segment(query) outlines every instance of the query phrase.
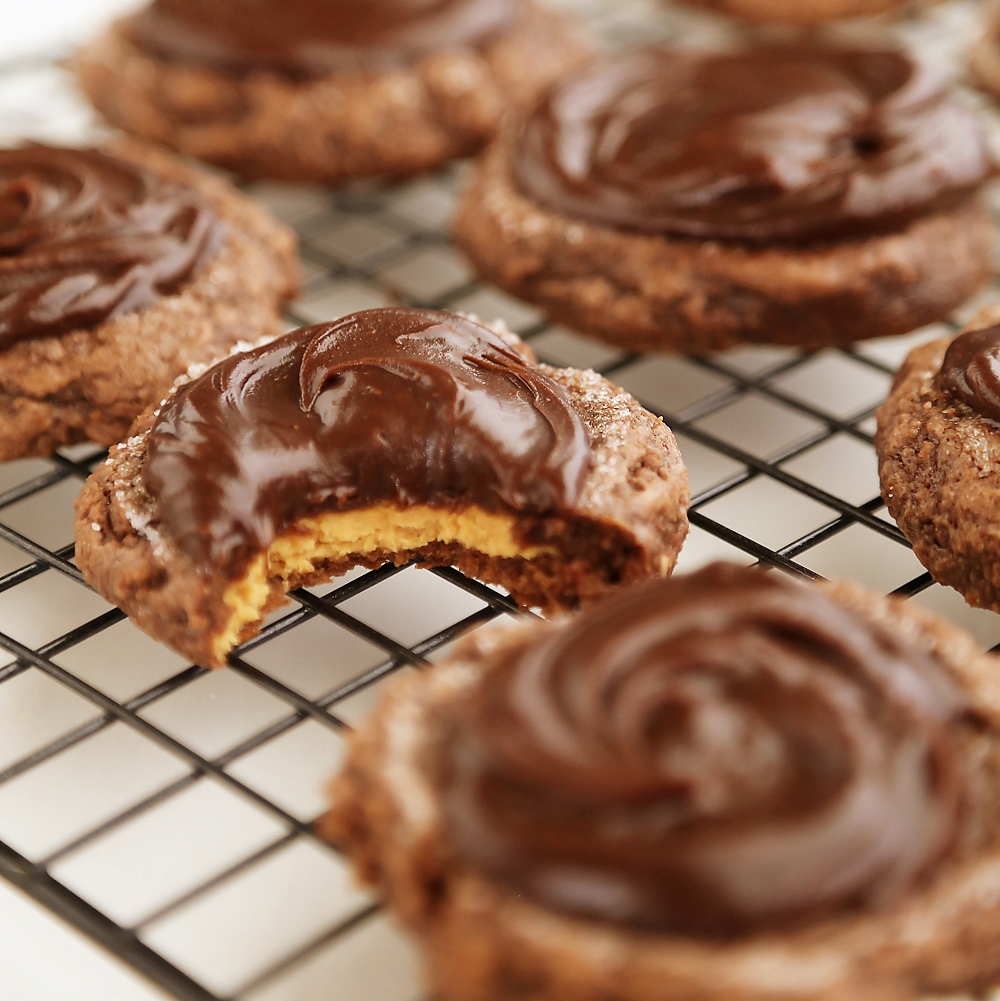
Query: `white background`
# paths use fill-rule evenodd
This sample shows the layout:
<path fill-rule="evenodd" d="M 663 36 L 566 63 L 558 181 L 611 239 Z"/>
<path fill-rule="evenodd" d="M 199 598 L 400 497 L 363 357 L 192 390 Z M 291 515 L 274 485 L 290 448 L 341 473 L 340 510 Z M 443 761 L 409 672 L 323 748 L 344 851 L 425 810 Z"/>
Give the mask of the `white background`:
<path fill-rule="evenodd" d="M 96 32 L 104 22 L 113 16 L 138 6 L 141 0 L 0 0 L 3 30 L 0 34 L 0 62 L 56 47 L 61 47 L 83 39 Z"/>

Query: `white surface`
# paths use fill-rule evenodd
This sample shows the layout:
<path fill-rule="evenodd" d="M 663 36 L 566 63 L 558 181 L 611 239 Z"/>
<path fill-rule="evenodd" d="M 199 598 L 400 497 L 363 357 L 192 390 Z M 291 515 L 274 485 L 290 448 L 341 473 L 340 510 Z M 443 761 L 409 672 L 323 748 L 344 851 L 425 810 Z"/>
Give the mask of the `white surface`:
<path fill-rule="evenodd" d="M 19 891 L 0 880 L 0 996 L 6 1001 L 141 1001 L 166 1001 L 168 996 L 134 974 Z"/>
<path fill-rule="evenodd" d="M 4 27 L 0 37 L 0 61 L 61 49 L 97 33 L 110 18 L 129 11 L 142 5 L 143 0 L 4 0 L 0 5 Z"/>

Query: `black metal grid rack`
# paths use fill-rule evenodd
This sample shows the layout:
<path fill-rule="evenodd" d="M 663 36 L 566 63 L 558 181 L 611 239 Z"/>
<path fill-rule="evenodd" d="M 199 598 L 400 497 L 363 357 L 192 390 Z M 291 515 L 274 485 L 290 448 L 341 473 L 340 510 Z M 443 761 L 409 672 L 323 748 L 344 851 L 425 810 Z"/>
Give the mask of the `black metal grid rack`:
<path fill-rule="evenodd" d="M 82 446 L 43 460 L 25 460 L 0 467 L 0 649 L 0 772 L 0 874 L 179 999 L 279 1001 L 326 996 L 416 1001 L 419 991 L 406 950 L 366 895 L 351 887 L 342 860 L 310 832 L 321 805 L 320 781 L 335 769 L 344 732 L 363 717 L 384 678 L 426 664 L 459 635 L 514 610 L 506 596 L 447 569 L 383 568 L 292 595 L 292 605 L 272 617 L 263 633 L 232 655 L 230 672 L 206 673 L 156 646 L 87 589 L 73 563 L 71 500 L 103 452 Z M 446 222 L 463 169 L 458 166 L 389 190 L 365 185 L 342 192 L 263 184 L 248 187 L 300 231 L 308 285 L 288 318 L 297 325 L 392 301 L 475 312 L 487 320 L 502 317 L 549 362 L 596 368 L 664 416 L 677 435 L 693 477 L 692 534 L 680 564 L 689 568 L 720 555 L 796 574 L 851 577 L 924 603 L 972 629 L 985 646 L 1000 642 L 1000 617 L 971 610 L 922 571 L 879 499 L 872 442 L 873 414 L 907 349 L 971 314 L 903 338 L 814 354 L 763 348 L 697 359 L 628 355 L 547 324 L 531 308 L 477 282 L 447 241 Z M 594 0 L 582 5 L 611 41 L 668 36 L 678 25 L 643 0 L 618 4 Z M 18 74 L 59 72 L 30 62 L 0 69 L 0 88 Z"/>

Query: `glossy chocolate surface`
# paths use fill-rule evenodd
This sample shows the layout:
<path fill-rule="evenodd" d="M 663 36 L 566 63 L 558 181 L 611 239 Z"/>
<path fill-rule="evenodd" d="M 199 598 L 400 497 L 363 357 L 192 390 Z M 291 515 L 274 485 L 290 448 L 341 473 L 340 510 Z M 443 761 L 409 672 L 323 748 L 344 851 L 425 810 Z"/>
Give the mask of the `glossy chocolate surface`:
<path fill-rule="evenodd" d="M 600 63 L 568 79 L 554 91 L 527 122 L 514 159 L 515 180 L 529 197 L 561 214 L 605 226 L 648 233 L 754 241 L 836 238 L 891 229 L 920 214 L 957 204 L 970 195 L 995 170 L 984 132 L 974 112 L 951 95 L 928 70 L 895 52 L 769 46 L 727 54 L 700 54 L 648 48 Z"/>
<path fill-rule="evenodd" d="M 982 416 L 1000 422 L 1000 324 L 981 329 L 959 334 L 951 343 L 946 352 L 938 378 L 939 384 L 945 391 L 962 401 Z"/>
<path fill-rule="evenodd" d="M 0 349 L 19 340 L 93 328 L 108 319 L 140 310 L 181 289 L 221 245 L 223 225 L 207 202 L 197 192 L 97 150 L 33 146 L 0 151 Z"/>
<path fill-rule="evenodd" d="M 797 923 L 849 909 L 890 905 L 919 880 L 949 850 L 959 821 L 964 785 L 949 724 L 964 706 L 963 697 L 935 660 L 824 596 L 783 576 L 717 563 L 700 572 L 627 589 L 538 641 L 508 652 L 471 691 L 458 715 L 447 772 L 445 798 L 455 851 L 468 863 L 550 909 L 655 931 L 697 937 L 726 937 Z"/>
<path fill-rule="evenodd" d="M 281 533 L 305 516 L 385 502 L 439 506 L 478 505 L 488 510 L 544 513 L 569 507 L 577 498 L 590 463 L 589 435 L 562 388 L 514 352 L 492 331 L 462 317 L 442 312 L 397 308 L 364 311 L 333 323 L 301 329 L 247 353 L 230 358 L 179 389 L 164 406 L 150 434 L 142 481 L 154 499 L 159 529 L 208 572 L 236 576 Z"/>
<path fill-rule="evenodd" d="M 141 46 L 164 57 L 240 72 L 264 69 L 306 76 L 405 62 L 434 51 L 458 46 L 479 44 L 510 24 L 518 13 L 520 0 L 156 0 L 130 22 L 130 35 Z"/>

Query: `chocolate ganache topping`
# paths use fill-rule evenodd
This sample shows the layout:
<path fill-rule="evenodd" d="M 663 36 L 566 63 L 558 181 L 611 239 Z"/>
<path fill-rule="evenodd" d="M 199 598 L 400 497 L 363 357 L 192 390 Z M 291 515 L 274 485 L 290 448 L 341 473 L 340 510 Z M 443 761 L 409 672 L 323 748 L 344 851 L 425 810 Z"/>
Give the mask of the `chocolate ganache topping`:
<path fill-rule="evenodd" d="M 396 308 L 364 311 L 332 323 L 301 329 L 245 354 L 232 357 L 181 388 L 167 401 L 150 433 L 142 481 L 155 502 L 160 528 L 199 565 L 235 578 L 282 533 L 303 517 L 378 503 L 480 506 L 486 509 L 544 513 L 567 508 L 576 500 L 590 465 L 589 437 L 563 388 L 521 358 L 498 335 L 470 320 L 444 312 Z"/>
<path fill-rule="evenodd" d="M 984 417 L 1000 422 L 1000 325 L 994 325 L 987 328 L 965 332 L 957 336 L 947 348 L 937 382 L 944 391 L 957 398 Z"/>
<path fill-rule="evenodd" d="M 157 0 L 132 20 L 129 31 L 135 42 L 150 51 L 172 59 L 214 66 L 230 72 L 246 72 L 261 69 L 306 76 L 405 62 L 436 50 L 480 43 L 508 25 L 517 15 L 520 0 Z"/>
<path fill-rule="evenodd" d="M 31 146 L 0 151 L 0 349 L 19 340 L 93 328 L 107 319 L 146 308 L 183 287 L 220 246 L 223 226 L 207 202 L 197 192 L 95 149 L 65 149 Z"/>
<path fill-rule="evenodd" d="M 650 233 L 754 241 L 836 238 L 891 229 L 920 214 L 952 206 L 971 195 L 995 170 L 985 135 L 975 113 L 950 94 L 928 71 L 898 52 L 769 46 L 726 54 L 697 54 L 656 49 L 641 50 L 588 68 L 559 85 L 526 123 L 514 160 L 515 181 L 530 198 L 562 214 L 605 226 Z"/>
<path fill-rule="evenodd" d="M 935 661 L 822 594 L 781 576 L 717 563 L 698 573 L 630 588 L 532 644 L 508 651 L 467 696 L 452 734 L 445 797 L 453 844 L 460 857 L 526 896 L 555 910 L 661 932 L 724 938 L 817 918 L 840 910 L 890 904 L 930 870 L 954 842 L 964 789 L 949 723 L 965 707 L 961 695 Z"/>

